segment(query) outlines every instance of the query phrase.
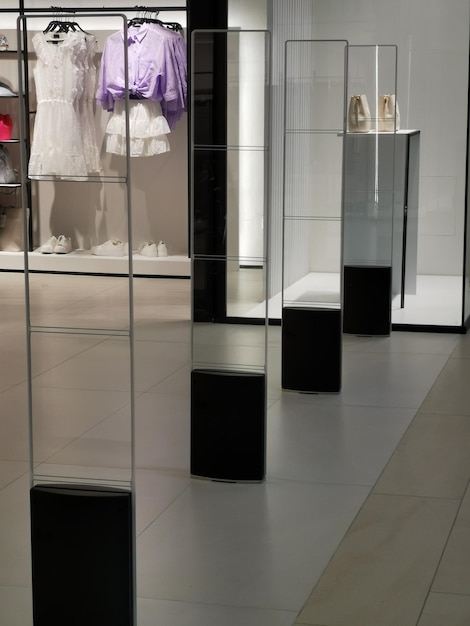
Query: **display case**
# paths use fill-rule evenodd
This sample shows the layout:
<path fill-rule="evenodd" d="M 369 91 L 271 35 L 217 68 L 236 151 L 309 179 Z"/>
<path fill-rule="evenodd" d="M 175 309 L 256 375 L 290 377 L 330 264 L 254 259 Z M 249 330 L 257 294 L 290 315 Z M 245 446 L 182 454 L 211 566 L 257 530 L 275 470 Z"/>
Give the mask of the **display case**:
<path fill-rule="evenodd" d="M 349 47 L 348 92 L 348 126 L 345 143 L 344 213 L 344 332 L 357 334 L 388 335 L 391 329 L 392 296 L 402 292 L 404 233 L 406 219 L 404 199 L 406 178 L 403 167 L 406 143 L 402 142 L 397 151 L 397 132 L 400 128 L 400 117 L 397 96 L 397 47 L 393 45 L 354 45 Z M 396 173 L 399 169 L 402 189 L 399 195 L 396 188 Z M 406 135 L 402 134 L 399 139 L 406 140 Z M 401 197 L 399 207 L 396 202 Z"/>
<path fill-rule="evenodd" d="M 192 265 L 193 287 L 191 401 L 191 474 L 196 477 L 232 481 L 262 481 L 265 475 L 267 310 L 267 258 L 266 237 L 268 216 L 270 49 L 270 33 L 263 31 L 194 30 L 192 34 L 191 49 L 192 68 L 191 81 L 191 177 L 193 181 L 191 201 L 192 227 Z M 246 265 L 257 268 L 262 283 L 264 314 L 254 326 L 232 323 L 226 314 L 215 320 L 205 315 L 202 303 L 208 298 L 219 301 L 219 310 L 243 301 L 246 296 L 242 288 L 227 299 L 227 275 L 239 273 Z M 260 201 L 257 238 L 262 244 L 254 256 L 245 255 L 239 235 L 240 189 L 242 181 L 249 186 L 243 191 L 256 194 Z M 245 115 L 239 114 L 248 104 L 262 113 L 262 122 L 254 132 L 247 132 Z M 226 90 L 221 102 L 220 76 L 227 76 Z M 220 293 L 208 292 L 212 285 L 220 285 Z M 250 72 L 245 72 L 247 55 L 250 59 Z"/>
<path fill-rule="evenodd" d="M 341 388 L 342 334 L 342 262 L 344 137 L 346 129 L 346 90 L 348 55 L 348 43 L 344 40 L 301 40 L 285 42 L 285 74 L 283 240 L 282 335 L 282 385 L 284 389 L 306 392 L 339 392 Z"/>

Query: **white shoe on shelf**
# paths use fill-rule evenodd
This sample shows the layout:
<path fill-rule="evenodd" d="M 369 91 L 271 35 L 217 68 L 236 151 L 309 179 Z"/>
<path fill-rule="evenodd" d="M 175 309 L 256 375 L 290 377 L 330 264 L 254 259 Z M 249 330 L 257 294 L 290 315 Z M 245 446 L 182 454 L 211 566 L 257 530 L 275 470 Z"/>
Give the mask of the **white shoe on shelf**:
<path fill-rule="evenodd" d="M 156 257 L 158 256 L 157 251 L 157 244 L 152 241 L 146 241 L 139 246 L 138 253 L 140 255 L 148 257 Z"/>
<path fill-rule="evenodd" d="M 161 241 L 158 244 L 157 249 L 158 257 L 167 257 L 168 255 L 168 251 L 165 242 Z"/>
<path fill-rule="evenodd" d="M 58 242 L 58 240 L 53 234 L 45 243 L 40 246 L 39 251 L 40 253 L 45 254 L 50 254 L 54 253 L 55 247 Z"/>
<path fill-rule="evenodd" d="M 91 254 L 99 256 L 125 256 L 125 247 L 123 242 L 118 239 L 114 238 L 107 241 L 100 245 L 94 246 L 91 249 Z"/>
<path fill-rule="evenodd" d="M 64 235 L 60 235 L 57 239 L 57 243 L 55 245 L 54 249 L 54 253 L 59 254 L 66 254 L 72 251 L 72 247 L 71 238 Z"/>

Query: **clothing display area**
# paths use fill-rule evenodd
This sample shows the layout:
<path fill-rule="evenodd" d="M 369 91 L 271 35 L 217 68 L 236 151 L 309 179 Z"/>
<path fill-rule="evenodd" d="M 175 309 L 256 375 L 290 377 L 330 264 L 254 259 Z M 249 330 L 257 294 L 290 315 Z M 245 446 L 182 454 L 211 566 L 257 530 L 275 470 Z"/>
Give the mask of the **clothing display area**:
<path fill-rule="evenodd" d="M 26 62 L 11 45 L 0 59 L 0 76 L 6 76 L 15 93 L 17 66 L 30 72 L 27 115 L 31 123 L 23 142 L 29 143 L 25 182 L 30 188 L 31 219 L 29 248 L 31 269 L 40 271 L 125 274 L 125 258 L 130 252 L 135 259 L 134 272 L 139 275 L 189 276 L 187 172 L 187 76 L 186 43 L 181 25 L 177 21 L 165 22 L 164 13 L 136 11 L 135 7 L 130 9 L 127 30 L 129 97 L 126 105 L 123 28 L 114 28 L 112 20 L 98 17 L 86 20 L 86 31 L 80 24 L 80 16 L 52 15 L 45 29 L 33 15 L 28 17 L 26 31 L 30 49 Z M 139 157 L 133 165 L 135 176 L 131 191 L 133 202 L 133 238 L 129 242 L 126 231 L 125 191 L 126 119 L 129 115 L 129 147 L 131 157 Z M 22 270 L 22 255 L 0 253 L 0 269 Z M 12 114 L 14 138 L 19 143 L 19 109 L 17 105 Z M 50 254 L 51 238 L 67 240 L 67 245 Z M 147 249 L 146 242 L 165 242 L 158 255 Z M 19 148 L 12 155 L 15 169 L 21 174 Z M 9 41 L 15 41 L 16 33 L 8 32 Z"/>
<path fill-rule="evenodd" d="M 128 29 L 129 91 L 131 100 L 129 116 L 130 128 L 131 156 L 149 156 L 171 150 L 167 136 L 187 109 L 186 44 L 181 34 L 165 27 L 157 20 L 136 18 L 130 21 Z M 107 152 L 118 154 L 125 154 L 125 113 L 123 105 L 123 99 L 125 95 L 125 85 L 122 32 L 117 32 L 110 36 L 105 43 L 102 57 L 99 82 L 96 96 L 98 104 L 104 109 L 113 112 L 106 129 L 107 139 Z"/>

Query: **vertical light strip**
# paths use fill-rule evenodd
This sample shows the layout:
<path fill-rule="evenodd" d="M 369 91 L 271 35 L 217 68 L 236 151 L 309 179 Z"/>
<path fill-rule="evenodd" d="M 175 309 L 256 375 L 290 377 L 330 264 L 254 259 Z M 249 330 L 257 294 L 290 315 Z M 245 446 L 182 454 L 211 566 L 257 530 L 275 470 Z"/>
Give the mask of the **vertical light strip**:
<path fill-rule="evenodd" d="M 379 165 L 378 161 L 379 133 L 378 135 L 379 127 L 379 112 L 378 108 L 379 86 L 379 48 L 376 44 L 375 49 L 375 105 L 376 117 L 375 128 L 376 132 L 375 137 L 375 169 L 374 192 L 374 201 L 375 205 L 374 210 L 378 210 L 379 194 L 378 186 L 379 184 Z"/>

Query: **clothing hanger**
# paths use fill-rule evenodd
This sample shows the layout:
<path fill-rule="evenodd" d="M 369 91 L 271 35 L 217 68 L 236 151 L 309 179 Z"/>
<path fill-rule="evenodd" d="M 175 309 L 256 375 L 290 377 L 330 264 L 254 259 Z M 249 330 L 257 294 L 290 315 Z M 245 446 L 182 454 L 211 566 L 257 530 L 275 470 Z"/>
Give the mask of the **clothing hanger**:
<path fill-rule="evenodd" d="M 174 22 L 162 22 L 163 25 L 167 28 L 176 32 L 182 32 L 183 30 L 183 26 L 182 28 L 181 24 Z"/>
<path fill-rule="evenodd" d="M 158 18 L 159 10 L 150 10 L 144 7 L 136 7 L 142 15 L 138 15 L 134 18 L 128 21 L 128 26 L 139 26 L 146 23 L 152 23 L 162 25 L 164 24 Z"/>
<path fill-rule="evenodd" d="M 78 23 L 79 22 L 68 20 L 66 18 L 66 14 L 57 7 L 50 7 L 55 10 L 60 14 L 51 21 L 43 32 L 45 34 L 51 32 L 56 34 L 65 34 L 71 31 L 76 32 L 77 30 L 87 35 L 91 35 L 87 31 L 83 30 Z M 57 38 L 52 40 L 57 42 Z M 61 20 L 61 13 L 63 18 Z"/>
<path fill-rule="evenodd" d="M 178 23 L 174 22 L 164 22 L 158 19 L 159 11 L 155 10 L 152 11 L 144 7 L 138 7 L 134 7 L 139 10 L 137 16 L 128 21 L 128 27 L 133 26 L 140 26 L 146 23 L 152 24 L 156 24 L 165 28 L 172 30 L 176 32 L 182 32 L 183 30 L 182 26 Z"/>
<path fill-rule="evenodd" d="M 86 31 L 75 21 L 71 22 L 67 22 L 66 24 L 68 25 L 69 29 L 75 32 L 78 30 L 79 31 L 87 35 L 91 35 L 92 34 L 87 31 Z"/>

